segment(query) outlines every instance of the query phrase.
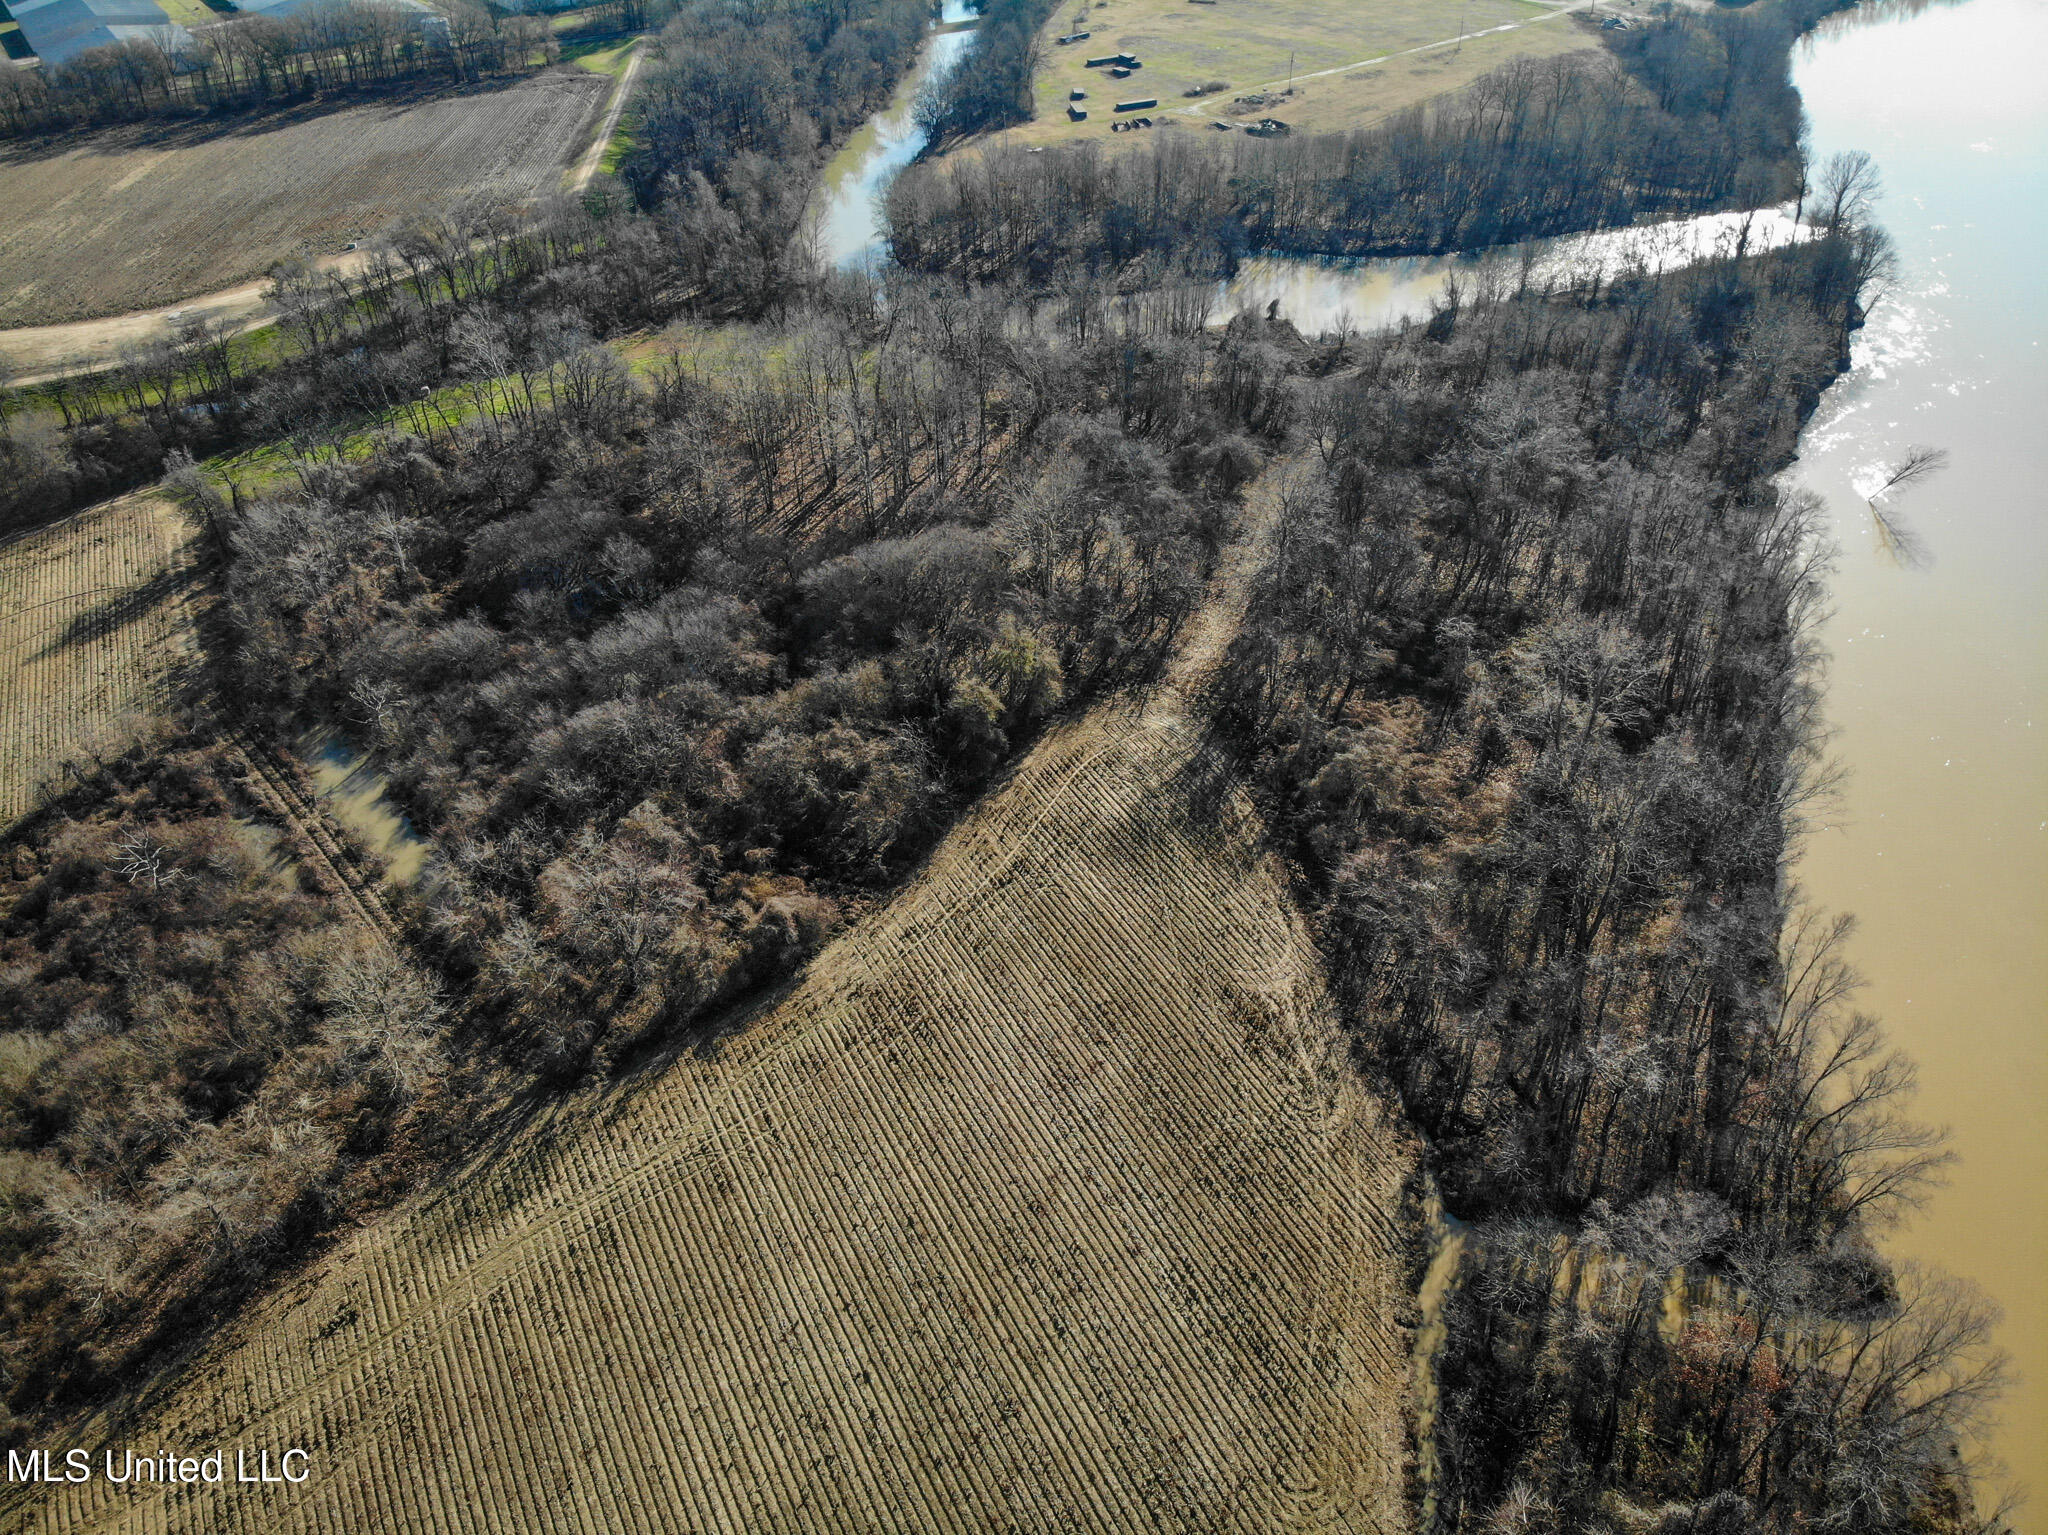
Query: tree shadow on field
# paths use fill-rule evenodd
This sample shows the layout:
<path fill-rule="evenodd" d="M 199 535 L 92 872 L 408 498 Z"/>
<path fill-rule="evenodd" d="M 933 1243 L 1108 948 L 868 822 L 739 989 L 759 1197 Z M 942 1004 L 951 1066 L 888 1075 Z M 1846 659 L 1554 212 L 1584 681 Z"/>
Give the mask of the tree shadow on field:
<path fill-rule="evenodd" d="M 139 586 L 113 590 L 111 595 L 76 615 L 36 653 L 34 660 L 47 660 L 71 649 L 103 641 L 167 604 L 193 591 L 202 577 L 201 561 L 188 550 L 176 563 L 167 566 Z"/>
<path fill-rule="evenodd" d="M 573 88 L 609 88 L 609 79 L 586 71 L 555 66 L 529 75 L 475 82 L 409 81 L 390 87 L 334 92 L 282 103 L 223 110 L 174 119 L 114 125 L 81 133 L 68 132 L 0 143 L 0 171 L 81 151 L 113 157 L 145 150 L 161 152 L 196 147 L 222 140 L 253 138 L 347 112 L 378 108 L 386 115 L 397 115 L 436 102 L 494 95 L 526 87 L 561 90 L 565 81 Z"/>
<path fill-rule="evenodd" d="M 584 1133 L 617 1126 L 647 1094 L 660 1088 L 676 1066 L 688 1059 L 710 1065 L 734 1041 L 778 1009 L 804 982 L 808 967 L 754 991 L 714 1013 L 632 1048 L 610 1071 L 574 1085 L 544 1081 L 530 1083 L 497 1108 L 477 1130 L 443 1186 L 429 1195 L 425 1208 L 446 1211 L 444 1230 L 468 1230 L 473 1222 L 503 1216 L 545 1194 L 550 1178 Z"/>

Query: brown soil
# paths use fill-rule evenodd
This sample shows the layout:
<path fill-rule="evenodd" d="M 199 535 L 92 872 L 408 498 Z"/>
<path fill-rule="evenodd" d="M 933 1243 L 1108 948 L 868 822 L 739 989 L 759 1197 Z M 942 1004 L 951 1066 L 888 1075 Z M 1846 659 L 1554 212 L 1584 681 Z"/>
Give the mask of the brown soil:
<path fill-rule="evenodd" d="M 31 808 L 34 789 L 82 746 L 119 735 L 122 717 L 162 703 L 175 677 L 199 657 L 192 608 L 200 589 L 200 544 L 189 521 L 155 493 L 140 492 L 0 543 L 0 830 Z"/>
<path fill-rule="evenodd" d="M 499 89 L 247 118 L 231 125 L 111 130 L 50 145 L 13 145 L 0 154 L 0 326 L 50 325 L 175 303 L 256 277 L 285 256 L 326 254 L 368 236 L 403 212 L 472 194 L 520 202 L 552 193 L 585 125 L 608 93 L 609 82 L 578 72 L 557 70 Z"/>

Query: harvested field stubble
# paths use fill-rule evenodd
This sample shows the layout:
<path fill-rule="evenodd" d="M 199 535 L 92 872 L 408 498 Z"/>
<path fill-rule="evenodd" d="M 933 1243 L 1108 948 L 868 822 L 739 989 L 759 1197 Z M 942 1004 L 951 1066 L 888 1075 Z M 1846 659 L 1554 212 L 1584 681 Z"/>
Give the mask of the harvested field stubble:
<path fill-rule="evenodd" d="M 0 326 L 46 325 L 171 304 L 259 275 L 285 256 L 324 252 L 369 235 L 401 214 L 469 194 L 520 202 L 552 193 L 583 129 L 612 83 L 579 70 L 544 73 L 503 89 L 235 119 L 233 125 L 119 129 L 49 144 L 11 144 L 0 153 Z"/>
<path fill-rule="evenodd" d="M 30 809 L 33 790 L 67 755 L 129 714 L 163 702 L 173 675 L 198 656 L 191 603 L 199 588 L 201 551 L 198 535 L 182 514 L 154 493 L 140 492 L 0 543 L 0 830 Z"/>
<path fill-rule="evenodd" d="M 119 1433 L 119 1443 L 306 1446 L 315 1472 L 303 1487 L 64 1487 L 0 1516 L 6 1530 L 412 1531 L 1400 1530 L 1401 1403 L 1407 1377 L 1394 1216 L 1409 1156 L 1344 1068 L 1314 949 L 1248 809 L 1172 711 L 1114 706 L 1055 732 L 946 843 L 911 890 L 829 948 L 794 994 L 715 1052 L 688 1055 L 649 1081 L 551 1112 L 459 1182 L 357 1235 L 309 1278 L 261 1305 Z"/>

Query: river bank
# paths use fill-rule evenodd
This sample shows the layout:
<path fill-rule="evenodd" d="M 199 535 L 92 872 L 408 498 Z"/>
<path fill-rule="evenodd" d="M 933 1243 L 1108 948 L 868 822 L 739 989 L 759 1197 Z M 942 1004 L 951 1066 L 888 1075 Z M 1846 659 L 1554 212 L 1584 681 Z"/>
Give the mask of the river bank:
<path fill-rule="evenodd" d="M 881 218 L 887 184 L 922 152 L 930 137 L 917 120 L 917 105 L 925 92 L 945 79 L 974 45 L 976 19 L 964 0 L 945 0 L 920 57 L 885 111 L 878 114 L 833 155 L 822 174 L 805 233 L 819 267 L 838 268 L 883 260 L 888 252 Z"/>

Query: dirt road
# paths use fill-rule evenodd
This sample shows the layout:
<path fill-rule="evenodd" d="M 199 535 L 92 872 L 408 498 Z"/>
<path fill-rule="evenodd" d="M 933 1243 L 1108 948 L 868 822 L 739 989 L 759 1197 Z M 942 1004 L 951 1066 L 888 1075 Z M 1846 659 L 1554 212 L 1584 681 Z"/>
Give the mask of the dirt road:
<path fill-rule="evenodd" d="M 626 68 L 621 74 L 595 138 L 568 182 L 568 190 L 575 194 L 585 191 L 602 164 L 603 158 L 615 132 L 646 53 L 646 39 L 637 40 Z"/>
<path fill-rule="evenodd" d="M 124 347 L 145 344 L 169 337 L 177 325 L 201 318 L 225 324 L 237 334 L 271 323 L 277 314 L 266 298 L 268 279 L 259 279 L 188 300 L 168 308 L 146 310 L 94 320 L 0 331 L 0 383 L 31 384 L 103 367 L 115 361 Z M 355 275 L 367 266 L 372 254 L 366 249 L 320 257 L 312 263 L 318 269 Z"/>

